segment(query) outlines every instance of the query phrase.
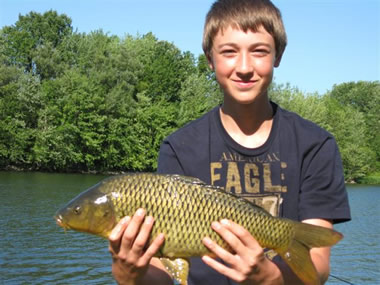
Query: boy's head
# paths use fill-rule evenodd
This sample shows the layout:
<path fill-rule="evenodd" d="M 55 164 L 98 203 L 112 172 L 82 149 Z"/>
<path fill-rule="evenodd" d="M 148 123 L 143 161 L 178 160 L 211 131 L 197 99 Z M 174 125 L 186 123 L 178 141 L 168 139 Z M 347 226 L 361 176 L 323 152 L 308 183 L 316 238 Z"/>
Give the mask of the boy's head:
<path fill-rule="evenodd" d="M 213 40 L 218 32 L 230 26 L 241 29 L 245 32 L 249 30 L 255 33 L 261 26 L 274 38 L 276 53 L 276 58 L 281 57 L 285 49 L 287 42 L 286 32 L 283 24 L 280 11 L 272 4 L 270 0 L 217 0 L 212 6 L 207 15 L 204 30 L 202 47 L 207 58 L 211 59 L 211 52 L 213 45 Z"/>

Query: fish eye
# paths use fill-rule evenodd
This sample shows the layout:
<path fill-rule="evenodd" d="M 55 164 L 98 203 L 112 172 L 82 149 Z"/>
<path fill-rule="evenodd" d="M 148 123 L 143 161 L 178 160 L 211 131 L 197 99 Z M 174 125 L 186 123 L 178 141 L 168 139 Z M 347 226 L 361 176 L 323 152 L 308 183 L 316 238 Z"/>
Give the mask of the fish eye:
<path fill-rule="evenodd" d="M 78 215 L 81 213 L 81 207 L 80 206 L 76 206 L 74 209 L 74 213 Z"/>
<path fill-rule="evenodd" d="M 105 211 L 103 215 L 103 217 L 107 217 L 109 213 L 108 211 Z"/>

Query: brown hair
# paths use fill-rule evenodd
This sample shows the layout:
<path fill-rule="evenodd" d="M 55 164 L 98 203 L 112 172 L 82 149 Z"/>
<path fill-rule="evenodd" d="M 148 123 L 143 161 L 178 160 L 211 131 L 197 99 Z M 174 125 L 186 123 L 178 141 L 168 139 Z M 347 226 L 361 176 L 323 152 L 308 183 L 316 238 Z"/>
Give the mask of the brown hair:
<path fill-rule="evenodd" d="M 219 31 L 231 26 L 242 29 L 245 33 L 249 30 L 255 32 L 262 26 L 274 39 L 276 51 L 276 58 L 280 57 L 284 51 L 287 43 L 287 38 L 280 11 L 278 9 L 270 0 L 217 0 L 211 7 L 207 15 L 204 28 L 203 41 L 202 45 L 205 55 L 210 58 L 214 38 Z"/>

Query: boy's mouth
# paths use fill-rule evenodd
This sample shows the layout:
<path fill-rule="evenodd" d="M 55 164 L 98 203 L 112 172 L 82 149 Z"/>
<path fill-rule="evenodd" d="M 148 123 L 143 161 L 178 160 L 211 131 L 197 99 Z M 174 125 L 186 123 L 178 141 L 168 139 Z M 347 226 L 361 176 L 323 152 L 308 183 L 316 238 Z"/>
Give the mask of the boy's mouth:
<path fill-rule="evenodd" d="M 239 89 L 248 89 L 252 87 L 256 84 L 257 81 L 255 80 L 246 81 L 238 80 L 233 80 Z"/>

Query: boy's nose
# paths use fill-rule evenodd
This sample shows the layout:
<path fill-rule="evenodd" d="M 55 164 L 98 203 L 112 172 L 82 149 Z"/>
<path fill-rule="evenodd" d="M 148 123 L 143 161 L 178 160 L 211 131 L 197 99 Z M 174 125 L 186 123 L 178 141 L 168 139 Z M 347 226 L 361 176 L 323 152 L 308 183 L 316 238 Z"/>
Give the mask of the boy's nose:
<path fill-rule="evenodd" d="M 253 66 L 252 61 L 249 54 L 245 54 L 245 53 L 239 56 L 236 67 L 236 72 L 242 74 L 246 75 L 248 74 L 252 74 L 254 70 Z"/>

